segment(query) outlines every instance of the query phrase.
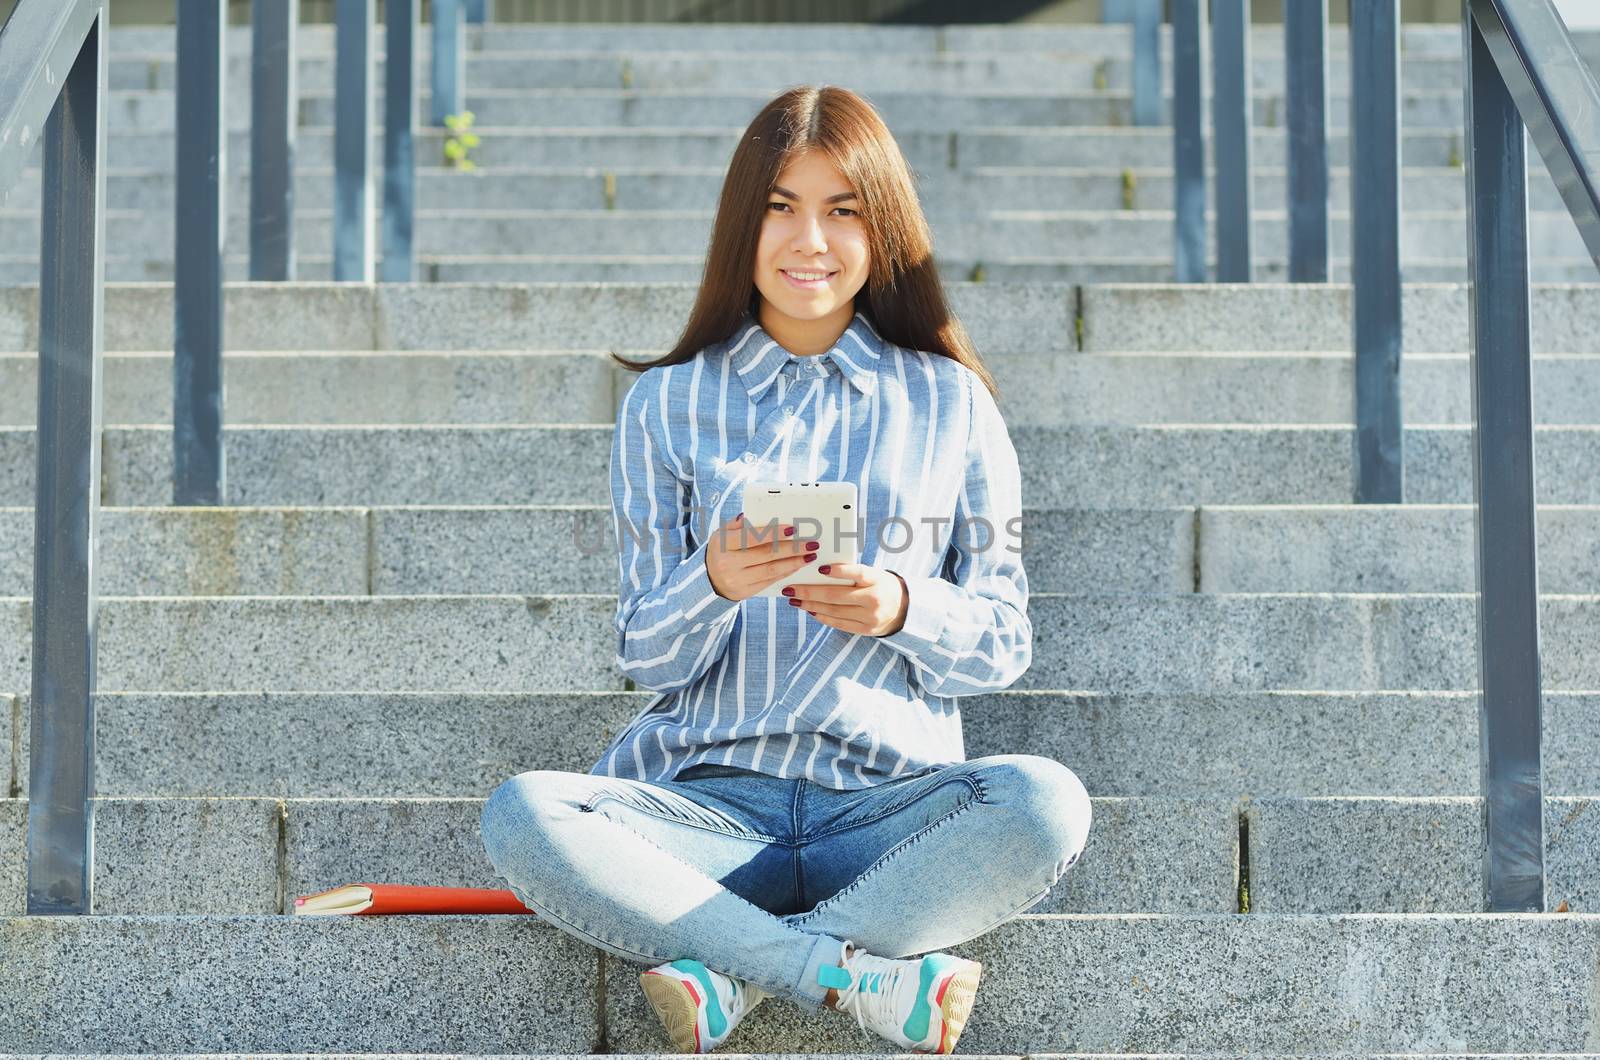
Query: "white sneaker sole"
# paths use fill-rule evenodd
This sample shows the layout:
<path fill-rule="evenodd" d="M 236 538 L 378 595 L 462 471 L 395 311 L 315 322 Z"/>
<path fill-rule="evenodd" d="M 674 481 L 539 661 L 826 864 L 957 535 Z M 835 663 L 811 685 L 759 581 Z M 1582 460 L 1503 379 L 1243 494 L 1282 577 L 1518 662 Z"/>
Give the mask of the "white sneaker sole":
<path fill-rule="evenodd" d="M 976 992 L 982 969 L 981 962 L 972 962 L 969 966 L 947 976 L 930 1002 L 936 1012 L 940 1013 L 942 1026 L 939 1042 L 931 1049 L 911 1049 L 916 1054 L 952 1054 L 974 1006 Z"/>

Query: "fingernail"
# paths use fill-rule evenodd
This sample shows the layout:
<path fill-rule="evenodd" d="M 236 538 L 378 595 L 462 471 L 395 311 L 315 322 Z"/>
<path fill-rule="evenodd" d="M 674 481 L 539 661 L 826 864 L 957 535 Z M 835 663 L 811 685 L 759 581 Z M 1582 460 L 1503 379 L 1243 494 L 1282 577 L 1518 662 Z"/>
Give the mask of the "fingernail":
<path fill-rule="evenodd" d="M 795 590 L 791 587 L 785 587 L 782 591 L 783 595 L 791 597 L 795 595 Z"/>
<path fill-rule="evenodd" d="M 791 527 L 786 527 L 784 530 L 784 536 L 793 536 L 795 532 L 795 528 Z"/>
<path fill-rule="evenodd" d="M 826 574 L 829 572 L 831 565 L 822 565 L 818 567 L 819 573 Z"/>
<path fill-rule="evenodd" d="M 797 607 L 802 606 L 801 602 L 796 599 L 790 599 L 788 601 L 791 605 Z"/>

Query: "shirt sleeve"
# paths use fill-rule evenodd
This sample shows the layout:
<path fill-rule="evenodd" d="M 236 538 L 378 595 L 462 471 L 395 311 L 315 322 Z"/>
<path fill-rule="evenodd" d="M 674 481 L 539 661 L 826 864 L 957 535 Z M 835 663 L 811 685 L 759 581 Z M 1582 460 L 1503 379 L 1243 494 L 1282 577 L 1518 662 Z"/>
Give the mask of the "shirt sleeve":
<path fill-rule="evenodd" d="M 726 650 L 740 602 L 722 597 L 711 584 L 706 563 L 707 542 L 694 542 L 697 531 L 709 537 L 709 517 L 691 510 L 688 488 L 673 471 L 678 459 L 664 441 L 668 439 L 665 376 L 651 369 L 637 380 L 624 399 L 613 439 L 610 467 L 614 532 L 618 544 L 619 594 L 614 626 L 617 638 L 616 664 L 639 687 L 664 691 L 686 687 L 703 675 Z"/>
<path fill-rule="evenodd" d="M 1014 447 L 993 396 L 975 373 L 963 372 L 970 405 L 970 428 L 964 458 L 964 478 L 952 521 L 951 547 L 941 577 L 902 575 L 908 590 L 907 614 L 901 630 L 878 638 L 911 660 L 913 677 L 929 693 L 948 696 L 968 695 L 1004 688 L 1017 679 L 1031 664 L 1031 622 L 1027 614 L 1028 583 L 1021 559 L 1021 496 L 1019 467 Z"/>

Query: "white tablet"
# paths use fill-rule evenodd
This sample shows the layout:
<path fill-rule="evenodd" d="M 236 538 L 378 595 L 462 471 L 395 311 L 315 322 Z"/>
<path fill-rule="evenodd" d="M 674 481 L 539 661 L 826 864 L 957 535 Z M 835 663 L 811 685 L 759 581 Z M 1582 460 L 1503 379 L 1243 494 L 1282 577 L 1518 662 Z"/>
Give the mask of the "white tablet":
<path fill-rule="evenodd" d="M 753 595 L 761 597 L 781 597 L 783 587 L 793 584 L 853 584 L 851 579 L 819 574 L 817 567 L 834 562 L 859 563 L 861 537 L 856 484 L 848 481 L 792 482 L 753 480 L 744 485 L 742 512 L 751 533 L 770 532 L 770 526 L 796 525 L 796 533 L 790 540 L 801 541 L 814 540 L 819 543 L 816 559 L 792 571 Z"/>

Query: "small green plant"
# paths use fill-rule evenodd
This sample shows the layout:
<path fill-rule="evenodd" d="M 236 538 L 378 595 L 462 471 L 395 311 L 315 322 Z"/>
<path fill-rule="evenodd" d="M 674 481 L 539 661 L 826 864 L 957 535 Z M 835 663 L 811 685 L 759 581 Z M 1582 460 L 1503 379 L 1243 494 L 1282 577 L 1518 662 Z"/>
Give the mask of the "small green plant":
<path fill-rule="evenodd" d="M 1136 208 L 1136 198 L 1137 178 L 1131 168 L 1124 168 L 1121 175 L 1122 205 L 1123 210 L 1132 210 Z"/>
<path fill-rule="evenodd" d="M 447 165 L 464 171 L 476 170 L 476 163 L 468 157 L 468 151 L 479 145 L 480 139 L 476 134 L 470 131 L 474 121 L 474 114 L 468 109 L 457 114 L 447 115 L 444 120 L 452 135 L 448 136 L 444 143 L 444 154 Z"/>
<path fill-rule="evenodd" d="M 974 264 L 969 276 L 970 282 L 985 282 L 986 278 L 986 271 L 983 262 L 979 262 Z"/>
<path fill-rule="evenodd" d="M 603 174 L 603 191 L 605 210 L 612 210 L 616 209 L 616 177 L 614 173 L 608 171 Z"/>
<path fill-rule="evenodd" d="M 634 80 L 633 71 L 631 60 L 624 59 L 621 65 L 621 87 L 624 89 L 632 89 Z"/>
<path fill-rule="evenodd" d="M 1447 162 L 1450 167 L 1459 169 L 1464 168 L 1464 164 L 1462 155 L 1460 142 L 1456 137 L 1452 136 L 1450 143 Z"/>
<path fill-rule="evenodd" d="M 1109 86 L 1109 60 L 1100 60 L 1093 69 L 1093 86 L 1096 91 L 1106 91 Z"/>

